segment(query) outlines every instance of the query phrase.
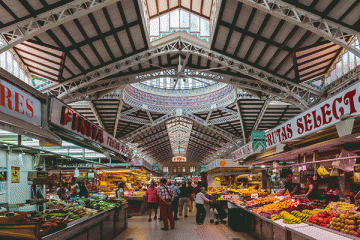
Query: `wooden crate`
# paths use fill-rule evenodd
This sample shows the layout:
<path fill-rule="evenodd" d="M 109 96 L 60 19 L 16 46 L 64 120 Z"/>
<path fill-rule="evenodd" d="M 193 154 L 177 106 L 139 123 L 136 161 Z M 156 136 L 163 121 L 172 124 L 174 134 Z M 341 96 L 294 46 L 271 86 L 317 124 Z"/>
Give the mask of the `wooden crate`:
<path fill-rule="evenodd" d="M 35 240 L 41 239 L 42 236 L 47 235 L 44 232 L 48 231 L 45 229 L 41 231 L 38 224 L 25 224 L 27 225 L 21 224 L 0 224 L 0 239 L 7 239 L 9 238 L 14 239 Z"/>
<path fill-rule="evenodd" d="M 7 212 L 0 212 L 0 224 L 11 224 L 16 222 L 19 221 L 27 216 L 28 212 L 24 212 L 14 211 L 13 212 L 18 214 L 18 215 L 10 217 L 1 217 L 3 216 L 10 211 L 5 211 Z"/>

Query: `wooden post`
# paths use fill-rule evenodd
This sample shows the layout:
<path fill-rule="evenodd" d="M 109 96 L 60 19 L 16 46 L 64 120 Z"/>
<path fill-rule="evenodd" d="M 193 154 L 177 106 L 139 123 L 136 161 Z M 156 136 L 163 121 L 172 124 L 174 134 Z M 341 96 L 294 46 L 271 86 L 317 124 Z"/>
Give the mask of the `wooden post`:
<path fill-rule="evenodd" d="M 19 135 L 17 136 L 18 140 L 18 146 L 21 146 L 22 142 L 22 138 L 21 140 L 22 136 L 23 135 Z"/>

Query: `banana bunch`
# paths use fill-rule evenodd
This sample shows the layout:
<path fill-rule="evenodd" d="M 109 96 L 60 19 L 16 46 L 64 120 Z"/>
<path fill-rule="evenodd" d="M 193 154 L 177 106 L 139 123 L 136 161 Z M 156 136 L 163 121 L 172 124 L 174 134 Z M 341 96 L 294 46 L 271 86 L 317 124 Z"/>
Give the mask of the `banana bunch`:
<path fill-rule="evenodd" d="M 278 220 L 276 219 L 280 219 L 282 218 L 278 215 L 274 214 L 272 216 L 271 214 L 270 220 L 273 221 Z"/>
<path fill-rule="evenodd" d="M 280 213 L 280 217 L 285 220 L 283 222 L 287 224 L 297 224 L 301 223 L 301 222 L 300 218 L 296 217 L 293 215 L 285 211 L 283 211 Z"/>
<path fill-rule="evenodd" d="M 326 210 L 320 209 L 316 209 L 312 210 L 303 210 L 302 213 L 307 215 L 314 216 L 315 216 L 319 213 L 326 212 Z"/>
<path fill-rule="evenodd" d="M 326 168 L 324 166 L 320 166 L 317 170 L 317 173 L 321 176 L 327 176 L 331 174 L 326 170 Z"/>
<path fill-rule="evenodd" d="M 298 211 L 292 211 L 291 214 L 298 218 L 299 218 L 303 221 L 307 221 L 310 217 L 310 215 L 303 213 L 302 213 Z"/>

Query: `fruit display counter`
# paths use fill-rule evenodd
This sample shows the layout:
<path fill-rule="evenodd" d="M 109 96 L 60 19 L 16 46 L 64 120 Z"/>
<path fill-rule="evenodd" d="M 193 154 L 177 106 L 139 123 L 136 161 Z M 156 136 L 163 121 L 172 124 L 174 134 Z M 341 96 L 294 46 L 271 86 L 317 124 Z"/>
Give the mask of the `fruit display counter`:
<path fill-rule="evenodd" d="M 141 216 L 147 209 L 146 198 L 146 192 L 144 191 L 125 191 L 124 196 L 128 203 L 128 213 L 131 215 L 137 216 Z"/>
<path fill-rule="evenodd" d="M 263 200 L 258 200 L 256 202 L 265 203 L 273 198 L 277 198 L 279 200 L 259 207 L 259 204 L 253 205 L 249 205 L 248 203 L 255 200 L 248 201 L 234 200 L 228 202 L 228 222 L 230 227 L 235 230 L 247 232 L 253 235 L 259 239 L 344 239 L 360 239 L 360 215 L 355 211 L 356 207 L 352 204 L 348 204 L 343 202 L 332 202 L 322 209 L 313 207 L 312 202 L 290 199 L 290 196 L 283 198 L 275 196 L 267 197 Z M 319 238 L 319 236 L 326 236 L 326 238 Z"/>
<path fill-rule="evenodd" d="M 56 240 L 67 239 L 92 239 L 93 233 L 98 233 L 101 239 L 112 239 L 121 233 L 127 226 L 127 204 L 125 199 L 114 199 L 107 201 L 103 201 L 83 198 L 70 202 L 51 200 L 48 203 L 48 208 L 40 212 L 8 212 L 1 215 L 0 222 L 0 239 L 29 239 L 33 240 L 46 239 Z"/>

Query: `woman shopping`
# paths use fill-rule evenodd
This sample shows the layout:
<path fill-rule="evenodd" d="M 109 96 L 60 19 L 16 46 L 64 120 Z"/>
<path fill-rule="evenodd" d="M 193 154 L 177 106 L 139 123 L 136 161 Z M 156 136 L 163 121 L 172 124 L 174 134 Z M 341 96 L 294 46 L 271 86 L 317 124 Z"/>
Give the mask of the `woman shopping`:
<path fill-rule="evenodd" d="M 204 205 L 205 202 L 213 202 L 213 201 L 206 198 L 204 194 L 205 192 L 205 188 L 203 187 L 201 187 L 200 191 L 196 196 L 195 201 L 197 210 L 196 217 L 196 222 L 198 225 L 202 225 L 204 222 L 206 215 L 206 211 Z"/>
<path fill-rule="evenodd" d="M 312 176 L 308 176 L 307 179 L 307 183 L 308 189 L 306 190 L 306 194 L 305 196 L 309 199 L 317 199 L 318 197 L 318 187 L 316 183 L 314 181 Z"/>

